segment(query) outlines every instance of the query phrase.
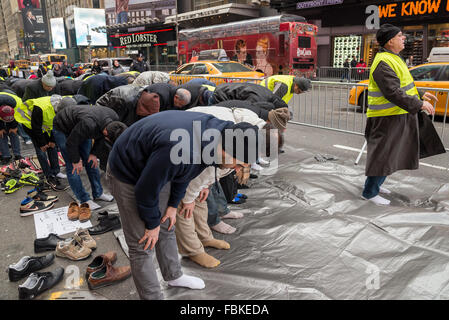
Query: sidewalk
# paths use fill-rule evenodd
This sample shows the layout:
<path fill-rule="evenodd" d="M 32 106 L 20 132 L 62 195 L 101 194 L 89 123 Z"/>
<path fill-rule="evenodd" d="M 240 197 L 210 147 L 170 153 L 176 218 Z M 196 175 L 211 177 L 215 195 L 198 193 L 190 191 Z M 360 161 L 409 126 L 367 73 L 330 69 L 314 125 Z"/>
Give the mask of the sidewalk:
<path fill-rule="evenodd" d="M 388 198 L 393 201 L 391 207 L 378 207 L 360 198 L 364 178 L 364 156 L 358 166 L 353 165 L 357 152 L 332 147 L 337 144 L 361 148 L 364 138 L 290 124 L 287 132 L 285 152 L 280 158 L 280 168 L 274 176 L 259 175 L 258 179 L 251 180 L 252 188 L 244 191 L 249 198 L 245 204 L 232 208 L 244 212 L 245 219 L 226 221 L 238 229 L 231 235 L 214 234 L 216 238 L 228 241 L 231 245 L 230 251 L 206 250 L 222 262 L 216 269 L 204 269 L 187 259 L 181 261 L 184 273 L 201 277 L 207 283 L 204 290 L 190 290 L 179 288 L 170 288 L 161 280 L 166 299 L 225 299 L 424 299 L 448 299 L 449 267 L 449 195 L 448 172 L 425 167 L 417 171 L 396 173 L 387 179 L 385 186 L 393 192 Z M 115 237 L 111 232 L 95 237 L 98 248 L 89 259 L 77 263 L 56 257 L 54 264 L 46 269 L 53 270 L 58 264 L 67 270 L 61 283 L 38 299 L 81 297 L 93 299 L 138 299 L 132 277 L 119 284 L 89 292 L 83 275 L 86 267 L 96 255 L 112 250 L 118 253 L 117 265 L 126 265 L 128 261 Z M 33 217 L 19 217 L 20 202 L 30 188 L 24 188 L 11 195 L 0 195 L 1 214 L 0 218 L 1 232 L 0 239 L 1 269 L 6 270 L 8 265 L 17 262 L 23 255 L 34 255 L 33 248 L 35 230 Z M 0 299 L 18 299 L 17 287 L 26 280 L 10 283 L 5 272 L 0 279 Z M 313 157 L 318 154 L 331 154 L 340 158 L 335 161 L 319 162 Z M 56 193 L 61 198 L 56 207 L 67 206 L 71 199 L 67 193 Z M 73 271 L 80 270 L 79 290 L 73 291 Z M 447 154 L 431 161 L 447 163 Z M 95 214 L 91 221 L 96 224 Z"/>

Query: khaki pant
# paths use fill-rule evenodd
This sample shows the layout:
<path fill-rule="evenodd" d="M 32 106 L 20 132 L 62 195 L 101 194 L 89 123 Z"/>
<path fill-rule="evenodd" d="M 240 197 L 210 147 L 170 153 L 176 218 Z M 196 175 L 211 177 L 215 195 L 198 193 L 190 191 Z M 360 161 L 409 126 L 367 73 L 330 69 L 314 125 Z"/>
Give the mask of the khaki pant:
<path fill-rule="evenodd" d="M 181 204 L 178 208 L 178 212 L 176 222 L 176 228 L 175 230 L 179 253 L 184 256 L 193 256 L 204 252 L 204 248 L 202 243 L 214 239 L 214 238 L 207 222 L 208 212 L 207 202 L 200 203 L 198 200 L 195 200 L 195 206 L 193 215 L 190 219 L 186 219 L 184 215 L 185 214 L 179 215 Z"/>

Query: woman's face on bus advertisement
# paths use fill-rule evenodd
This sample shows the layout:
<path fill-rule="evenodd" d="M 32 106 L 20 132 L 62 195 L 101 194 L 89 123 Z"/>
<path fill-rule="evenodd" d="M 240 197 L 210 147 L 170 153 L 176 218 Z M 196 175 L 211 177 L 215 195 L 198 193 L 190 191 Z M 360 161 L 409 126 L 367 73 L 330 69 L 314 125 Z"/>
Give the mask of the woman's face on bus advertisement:
<path fill-rule="evenodd" d="M 259 45 L 256 48 L 256 59 L 261 60 L 265 60 L 267 57 L 263 47 Z"/>
<path fill-rule="evenodd" d="M 240 56 L 245 57 L 246 57 L 247 51 L 246 45 L 241 47 L 240 46 L 239 52 L 240 50 L 239 54 Z"/>

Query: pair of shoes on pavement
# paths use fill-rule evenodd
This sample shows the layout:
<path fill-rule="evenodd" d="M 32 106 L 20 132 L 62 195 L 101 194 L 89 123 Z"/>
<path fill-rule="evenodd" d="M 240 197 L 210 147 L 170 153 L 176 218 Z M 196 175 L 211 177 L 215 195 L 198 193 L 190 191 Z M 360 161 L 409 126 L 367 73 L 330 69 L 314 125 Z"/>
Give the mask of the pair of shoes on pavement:
<path fill-rule="evenodd" d="M 117 254 L 112 251 L 98 256 L 94 258 L 92 262 L 87 266 L 85 275 L 86 277 L 89 289 L 92 290 L 111 285 L 118 283 L 127 279 L 131 276 L 131 266 L 126 266 L 116 267 L 112 265 L 117 261 Z"/>
<path fill-rule="evenodd" d="M 53 200 L 43 201 L 35 200 L 28 196 L 23 200 L 22 200 L 20 208 L 20 217 L 24 217 L 49 210 L 54 207 L 55 202 L 59 199 L 52 199 Z M 43 197 L 42 193 L 40 196 L 36 195 L 36 197 Z M 51 197 L 53 196 L 46 196 L 49 198 Z"/>
<path fill-rule="evenodd" d="M 370 201 L 376 204 L 377 205 L 383 206 L 387 206 L 390 205 L 391 201 L 384 198 L 378 195 L 375 196 L 375 197 L 368 199 L 362 196 L 363 199 L 366 200 Z M 385 194 L 391 194 L 391 191 L 386 188 L 382 187 L 380 187 L 379 192 Z"/>
<path fill-rule="evenodd" d="M 77 202 L 74 201 L 69 204 L 68 209 L 67 216 L 70 221 L 74 221 L 79 220 L 80 222 L 84 222 L 88 221 L 91 217 L 91 211 L 90 206 L 88 202 L 83 203 L 79 206 Z"/>
<path fill-rule="evenodd" d="M 63 241 L 58 241 L 55 251 L 55 255 L 59 257 L 66 258 L 75 261 L 85 260 L 91 255 L 92 251 L 96 249 L 96 241 L 92 238 L 87 229 L 78 229 L 74 235 L 74 236 Z"/>
<path fill-rule="evenodd" d="M 55 176 L 48 176 L 46 179 L 46 181 L 51 188 L 55 191 L 64 191 L 68 189 L 69 187 L 69 185 L 67 183 L 63 182 L 61 182 L 59 178 Z"/>
<path fill-rule="evenodd" d="M 18 287 L 19 295 L 19 300 L 27 300 L 32 299 L 47 290 L 53 287 L 61 281 L 64 273 L 64 268 L 60 267 L 51 272 L 35 272 L 47 267 L 54 262 L 55 255 L 52 253 L 45 256 L 35 257 L 26 256 L 21 258 L 18 262 L 9 266 L 8 270 L 9 280 L 12 281 L 17 281 L 28 276 L 26 281 Z"/>
<path fill-rule="evenodd" d="M 107 211 L 104 211 L 99 213 L 98 224 L 88 229 L 91 235 L 97 235 L 105 233 L 111 231 L 121 229 L 121 222 L 119 216 L 120 215 L 114 214 L 109 215 Z"/>

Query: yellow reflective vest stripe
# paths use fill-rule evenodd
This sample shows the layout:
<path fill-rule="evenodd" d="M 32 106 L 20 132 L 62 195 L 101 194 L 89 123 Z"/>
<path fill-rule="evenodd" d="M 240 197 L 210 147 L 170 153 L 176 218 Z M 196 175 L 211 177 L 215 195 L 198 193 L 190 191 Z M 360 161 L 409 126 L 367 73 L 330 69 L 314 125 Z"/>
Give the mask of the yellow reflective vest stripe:
<path fill-rule="evenodd" d="M 287 105 L 293 96 L 293 92 L 292 89 L 294 76 L 288 75 L 275 75 L 277 76 L 272 76 L 267 78 L 259 84 L 269 89 L 270 91 L 274 91 L 276 84 L 276 82 L 280 82 L 286 85 L 287 85 L 288 89 L 287 93 L 282 97 L 282 99 Z"/>
<path fill-rule="evenodd" d="M 414 80 L 403 59 L 397 55 L 389 52 L 381 52 L 376 55 L 371 68 L 368 90 L 368 106 L 367 117 L 376 117 L 397 115 L 409 113 L 408 112 L 386 99 L 377 84 L 373 78 L 373 73 L 381 61 L 386 62 L 396 74 L 400 80 L 400 88 L 405 91 L 408 96 L 420 96 L 414 82 Z"/>

